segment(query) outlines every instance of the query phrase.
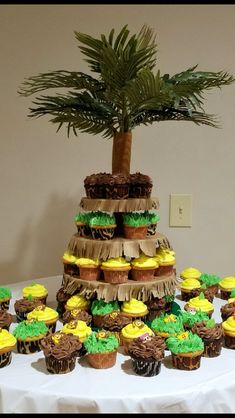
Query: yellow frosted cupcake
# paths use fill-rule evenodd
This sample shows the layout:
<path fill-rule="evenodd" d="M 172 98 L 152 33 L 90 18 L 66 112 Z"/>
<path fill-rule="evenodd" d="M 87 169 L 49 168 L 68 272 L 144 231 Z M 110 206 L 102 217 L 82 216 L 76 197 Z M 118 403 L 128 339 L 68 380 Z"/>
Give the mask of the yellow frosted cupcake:
<path fill-rule="evenodd" d="M 123 347 L 124 351 L 124 353 L 128 354 L 128 352 L 129 344 L 135 339 L 145 334 L 147 335 L 154 336 L 154 332 L 142 321 L 140 320 L 136 320 L 122 328 L 121 332 L 120 333 L 120 343 Z"/>
<path fill-rule="evenodd" d="M 48 290 L 42 285 L 35 282 L 32 282 L 31 285 L 27 286 L 22 289 L 22 294 L 24 299 L 28 299 L 39 300 L 42 304 L 46 304 L 46 302 L 48 294 Z"/>
<path fill-rule="evenodd" d="M 185 304 L 184 308 L 187 312 L 188 311 L 194 312 L 200 310 L 203 312 L 205 312 L 210 318 L 214 310 L 213 304 L 212 304 L 209 300 L 205 298 L 204 294 L 201 292 L 199 296 L 192 298 Z"/>
<path fill-rule="evenodd" d="M 40 305 L 33 310 L 27 314 L 27 320 L 34 319 L 34 320 L 43 321 L 48 328 L 51 332 L 55 332 L 57 320 L 58 320 L 59 316 L 56 310 L 53 309 L 44 305 Z"/>
<path fill-rule="evenodd" d="M 158 263 L 159 264 L 158 268 L 156 268 L 155 272 L 155 276 L 163 276 L 172 274 L 174 270 L 174 265 L 176 264 L 175 253 L 174 251 L 163 247 L 160 247 L 157 251 L 155 256 L 154 258 Z"/>
<path fill-rule="evenodd" d="M 12 352 L 16 346 L 17 342 L 16 338 L 11 334 L 8 330 L 0 328 L 0 368 L 7 366 L 11 363 L 12 357 Z"/>
<path fill-rule="evenodd" d="M 105 282 L 113 284 L 119 284 L 127 282 L 128 278 L 128 274 L 131 268 L 130 263 L 126 261 L 124 257 L 114 257 L 116 258 L 111 258 L 101 263 L 101 269 L 104 273 L 104 278 Z"/>
<path fill-rule="evenodd" d="M 219 283 L 220 295 L 222 299 L 226 300 L 230 297 L 230 293 L 235 289 L 235 277 L 233 276 L 223 278 Z"/>
<path fill-rule="evenodd" d="M 138 281 L 149 281 L 154 280 L 154 277 L 155 271 L 158 266 L 157 260 L 152 257 L 145 256 L 144 254 L 141 254 L 140 257 L 136 258 L 131 261 L 131 276 L 133 280 Z"/>
<path fill-rule="evenodd" d="M 60 332 L 63 333 L 68 334 L 72 334 L 75 336 L 79 337 L 79 341 L 80 340 L 82 344 L 88 336 L 92 333 L 92 331 L 91 327 L 88 326 L 85 321 L 79 320 L 73 320 L 68 323 L 67 323 L 61 328 Z"/>
<path fill-rule="evenodd" d="M 121 312 L 127 316 L 134 318 L 134 319 L 143 318 L 148 314 L 148 309 L 146 304 L 141 301 L 134 298 L 133 298 L 128 301 L 124 301 L 121 306 Z"/>
<path fill-rule="evenodd" d="M 77 261 L 77 257 L 72 254 L 71 252 L 67 251 L 65 251 L 62 257 L 62 261 L 64 266 L 64 272 L 65 274 L 78 276 L 79 274 L 79 268 L 76 263 Z"/>
<path fill-rule="evenodd" d="M 196 296 L 193 291 L 196 289 L 200 289 L 201 285 L 201 283 L 199 280 L 191 278 L 189 278 L 184 280 L 183 280 L 181 284 L 180 283 L 181 295 L 181 299 L 184 301 L 188 301 L 195 296 Z"/>
<path fill-rule="evenodd" d="M 76 262 L 77 267 L 78 265 L 79 271 L 79 275 L 81 279 L 90 281 L 99 280 L 100 276 L 100 268 L 101 262 L 99 259 L 83 258 L 78 258 Z"/>
<path fill-rule="evenodd" d="M 195 279 L 199 280 L 202 273 L 197 268 L 191 267 L 187 267 L 189 268 L 186 268 L 180 272 L 180 278 L 184 280 L 187 279 Z"/>
<path fill-rule="evenodd" d="M 65 305 L 65 310 L 69 310 L 70 311 L 74 309 L 83 309 L 87 311 L 89 310 L 90 306 L 90 301 L 83 296 L 78 294 L 75 294 L 68 299 Z"/>
<path fill-rule="evenodd" d="M 225 341 L 226 348 L 227 347 L 233 349 L 235 349 L 235 315 L 232 315 L 223 322 L 222 323 L 222 327 L 224 331 Z"/>

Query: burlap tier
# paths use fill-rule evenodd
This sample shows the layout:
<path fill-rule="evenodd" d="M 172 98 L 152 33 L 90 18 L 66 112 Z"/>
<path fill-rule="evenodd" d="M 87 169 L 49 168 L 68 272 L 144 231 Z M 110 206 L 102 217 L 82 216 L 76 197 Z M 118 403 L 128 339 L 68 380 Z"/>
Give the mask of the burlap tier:
<path fill-rule="evenodd" d="M 99 211 L 116 212 L 129 212 L 145 210 L 158 209 L 159 207 L 159 202 L 158 198 L 131 198 L 118 200 L 110 199 L 94 199 L 83 197 L 80 202 L 80 206 L 83 210 L 90 211 L 96 211 L 101 210 Z"/>

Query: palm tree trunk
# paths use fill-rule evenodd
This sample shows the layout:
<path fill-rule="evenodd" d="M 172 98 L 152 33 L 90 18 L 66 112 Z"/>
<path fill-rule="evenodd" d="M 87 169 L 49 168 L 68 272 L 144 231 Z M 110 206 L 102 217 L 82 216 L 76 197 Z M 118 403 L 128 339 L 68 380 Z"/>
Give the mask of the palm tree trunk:
<path fill-rule="evenodd" d="M 114 133 L 113 141 L 112 158 L 112 174 L 122 173 L 122 174 L 126 175 L 130 174 L 131 151 L 132 139 L 132 132 L 118 132 Z"/>

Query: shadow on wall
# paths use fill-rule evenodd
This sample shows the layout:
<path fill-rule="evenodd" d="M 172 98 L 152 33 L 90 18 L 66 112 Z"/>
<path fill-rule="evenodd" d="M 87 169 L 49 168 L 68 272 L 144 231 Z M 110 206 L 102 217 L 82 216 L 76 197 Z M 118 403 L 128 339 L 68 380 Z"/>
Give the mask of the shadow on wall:
<path fill-rule="evenodd" d="M 77 231 L 74 222 L 74 217 L 77 212 L 80 199 L 79 196 L 72 198 L 67 195 L 60 196 L 53 194 L 50 198 L 40 219 L 38 220 L 36 225 L 34 225 L 34 219 L 27 220 L 16 244 L 16 251 L 9 260 L 1 264 L 0 275 L 4 283 L 13 283 L 30 279 L 35 280 L 38 278 L 63 274 L 63 268 L 61 259 L 64 252 L 67 248 L 71 236 Z"/>

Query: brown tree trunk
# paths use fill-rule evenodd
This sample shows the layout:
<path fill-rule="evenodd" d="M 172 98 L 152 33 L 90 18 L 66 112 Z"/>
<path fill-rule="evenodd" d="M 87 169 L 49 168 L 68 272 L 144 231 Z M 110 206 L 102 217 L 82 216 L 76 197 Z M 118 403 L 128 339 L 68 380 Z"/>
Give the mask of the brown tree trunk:
<path fill-rule="evenodd" d="M 122 174 L 126 175 L 130 174 L 131 151 L 132 139 L 132 132 L 119 132 L 115 133 L 113 138 L 112 161 L 112 174 L 122 173 Z"/>

